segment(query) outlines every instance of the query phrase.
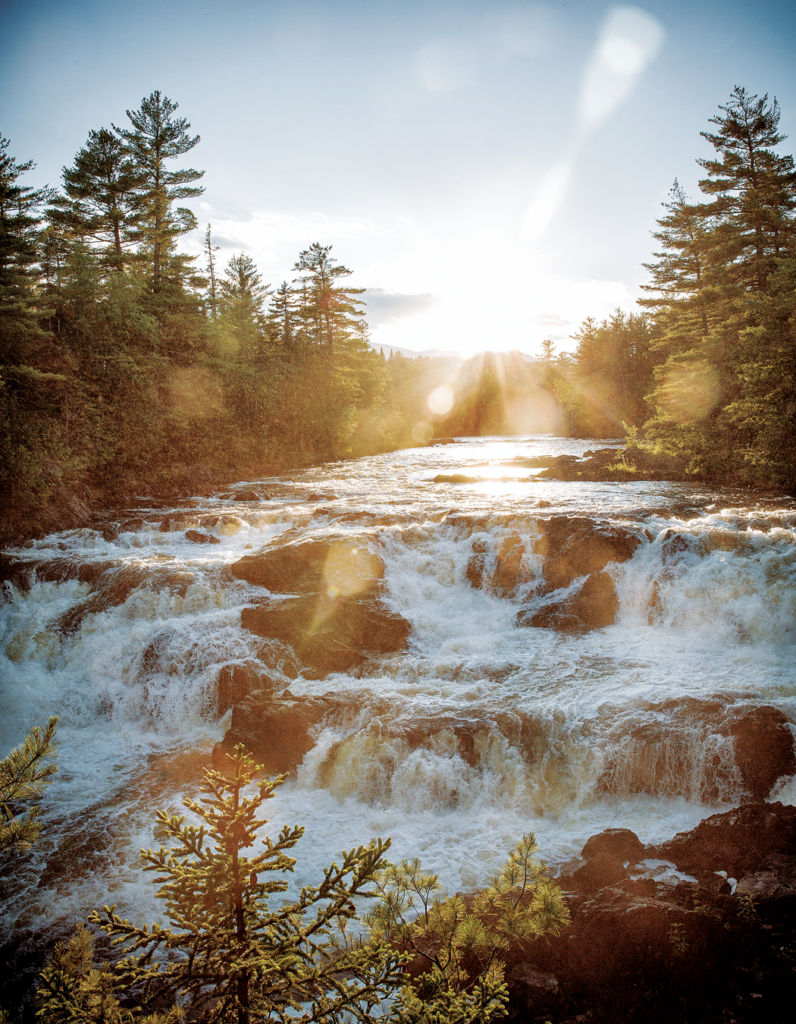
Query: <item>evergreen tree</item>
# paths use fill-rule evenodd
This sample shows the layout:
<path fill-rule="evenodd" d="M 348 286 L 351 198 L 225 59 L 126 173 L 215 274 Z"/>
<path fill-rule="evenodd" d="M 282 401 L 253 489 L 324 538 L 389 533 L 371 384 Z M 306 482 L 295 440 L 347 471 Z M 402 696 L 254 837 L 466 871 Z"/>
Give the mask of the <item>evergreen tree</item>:
<path fill-rule="evenodd" d="M 326 355 L 329 369 L 335 368 L 335 345 L 356 333 L 365 313 L 359 308 L 365 303 L 356 297 L 364 292 L 363 288 L 342 287 L 338 282 L 352 274 L 350 270 L 339 264 L 329 255 L 332 247 L 313 243 L 308 250 L 302 251 L 293 269 L 301 273 L 300 283 L 305 289 L 299 313 L 304 322 L 307 336 L 310 342 L 322 348 Z"/>
<path fill-rule="evenodd" d="M 288 353 L 293 349 L 297 336 L 298 315 L 296 309 L 296 295 L 288 283 L 284 281 L 273 294 L 269 307 L 267 317 L 267 327 L 269 335 L 279 348 Z"/>
<path fill-rule="evenodd" d="M 123 998 L 130 1018 L 140 1021 L 156 1007 L 176 1006 L 208 1023 L 246 1024 L 265 1019 L 285 1022 L 306 1021 L 373 1020 L 383 999 L 400 983 L 403 957 L 383 940 L 364 945 L 347 935 L 346 926 L 358 916 L 354 901 L 376 895 L 373 880 L 390 843 L 377 840 L 344 854 L 342 864 L 328 867 L 319 886 L 305 886 L 293 900 L 283 898 L 288 882 L 273 875 L 291 871 L 295 862 L 288 854 L 302 836 L 303 828 L 284 826 L 276 839 L 265 838 L 262 851 L 247 857 L 243 851 L 255 845 L 257 829 L 266 822 L 256 814 L 284 778 L 256 781 L 253 762 L 239 746 L 230 757 L 227 773 L 207 770 L 200 800 L 183 802 L 203 823 L 189 826 L 183 817 L 158 811 L 158 831 L 173 841 L 171 848 L 142 851 L 144 870 L 153 873 L 169 924 L 138 927 L 119 917 L 112 906 L 91 915 L 90 920 L 104 930 L 124 952 L 99 978 L 82 961 L 81 980 L 58 959 L 44 970 L 38 995 L 41 1017 L 49 1024 L 113 1018 L 116 1007 L 106 1000 Z M 95 1013 L 83 1015 L 89 985 L 104 998 Z"/>
<path fill-rule="evenodd" d="M 45 786 L 49 785 L 58 768 L 50 759 L 54 752 L 53 740 L 58 717 L 53 715 L 44 731 L 37 726 L 27 735 L 22 743 L 0 762 L 0 811 L 2 815 L 0 822 L 0 854 L 28 849 L 40 835 L 39 806 L 34 804 L 24 813 L 20 813 L 19 804 L 41 796 Z"/>
<path fill-rule="evenodd" d="M 257 353 L 266 334 L 264 304 L 269 292 L 269 285 L 263 284 L 261 275 L 251 257 L 243 253 L 230 259 L 224 272 L 226 276 L 218 281 L 221 332 L 226 334 L 228 354 L 241 358 Z"/>
<path fill-rule="evenodd" d="M 215 322 L 218 315 L 218 308 L 219 292 L 215 268 L 215 253 L 220 248 L 212 245 L 211 230 L 211 226 L 208 222 L 205 238 L 204 250 L 207 260 L 208 296 L 208 304 L 211 320 Z"/>
<path fill-rule="evenodd" d="M 57 197 L 48 212 L 52 222 L 84 241 L 90 240 L 101 247 L 107 266 L 115 270 L 124 270 L 126 249 L 135 239 L 135 229 L 142 211 L 142 193 L 145 183 L 144 171 L 135 165 L 124 142 L 107 129 L 90 130 L 86 145 L 77 153 L 72 167 L 63 169 L 64 196 Z"/>
<path fill-rule="evenodd" d="M 45 343 L 48 336 L 38 323 L 45 313 L 38 309 L 34 288 L 38 278 L 38 245 L 42 206 L 54 196 L 53 191 L 46 187 L 38 189 L 18 183 L 19 177 L 36 167 L 32 161 L 21 163 L 7 153 L 10 140 L 0 137 L 0 364 L 29 363 L 34 349 Z"/>
<path fill-rule="evenodd" d="M 541 936 L 559 934 L 569 924 L 569 912 L 561 889 L 547 877 L 545 865 L 533 859 L 539 848 L 532 834 L 524 836 L 489 886 L 476 894 L 470 909 L 460 895 L 446 899 L 440 898 L 438 876 L 424 872 L 417 858 L 386 867 L 378 877 L 382 897 L 368 919 L 376 936 L 388 939 L 412 955 L 415 981 L 404 986 L 397 999 L 394 1020 L 399 1024 L 483 1024 L 504 1017 L 508 999 L 502 958 L 512 946 L 526 947 Z"/>
<path fill-rule="evenodd" d="M 793 298 L 796 191 L 796 172 L 792 158 L 773 151 L 785 138 L 778 132 L 779 106 L 736 87 L 730 100 L 711 121 L 718 130 L 701 134 L 717 149 L 715 158 L 698 160 L 708 174 L 699 187 L 713 201 L 691 206 L 681 194 L 675 195 L 657 235 L 669 251 L 650 266 L 657 298 L 643 302 L 653 308 L 665 363 L 656 370 L 656 385 L 651 399 L 656 410 L 645 431 L 649 442 L 689 456 L 691 470 L 781 485 L 795 477 L 788 451 L 794 439 L 795 392 L 790 321 L 796 307 Z"/>
<path fill-rule="evenodd" d="M 143 98 L 140 109 L 126 112 L 133 129 L 114 128 L 129 150 L 132 161 L 143 181 L 141 226 L 138 233 L 149 259 L 153 292 L 162 291 L 165 275 L 179 277 L 188 258 L 175 256 L 176 237 L 197 227 L 196 218 L 190 210 L 181 206 L 172 208 L 175 201 L 198 197 L 205 189 L 190 183 L 200 180 L 205 172 L 193 169 L 169 170 L 166 163 L 183 155 L 195 147 L 201 136 L 191 136 L 188 131 L 190 124 L 186 119 L 174 117 L 179 105 L 155 90 L 148 98 Z"/>

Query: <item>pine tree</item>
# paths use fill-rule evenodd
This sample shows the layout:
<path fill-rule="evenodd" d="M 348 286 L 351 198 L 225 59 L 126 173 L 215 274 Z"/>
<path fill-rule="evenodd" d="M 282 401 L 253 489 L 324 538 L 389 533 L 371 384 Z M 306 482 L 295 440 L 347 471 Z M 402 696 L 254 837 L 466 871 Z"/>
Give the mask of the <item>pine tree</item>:
<path fill-rule="evenodd" d="M 73 236 L 100 246 L 107 266 L 115 270 L 123 270 L 125 265 L 125 249 L 132 244 L 142 210 L 142 193 L 145 183 L 144 173 L 134 163 L 124 142 L 107 129 L 90 130 L 86 145 L 77 153 L 72 167 L 63 169 L 63 184 L 65 195 L 56 198 L 48 213 L 51 221 Z"/>
<path fill-rule="evenodd" d="M 310 342 L 322 348 L 326 355 L 329 368 L 334 370 L 335 360 L 335 345 L 358 331 L 364 312 L 360 307 L 365 303 L 356 297 L 364 292 L 363 288 L 341 287 L 337 282 L 353 273 L 338 263 L 329 255 L 332 247 L 314 243 L 306 250 L 302 251 L 293 269 L 300 272 L 302 277 L 297 280 L 306 289 L 299 313 L 305 324 L 305 329 Z"/>
<path fill-rule="evenodd" d="M 716 158 L 697 161 L 708 172 L 699 189 L 713 201 L 690 205 L 681 192 L 675 192 L 656 236 L 668 251 L 657 254 L 659 263 L 648 265 L 658 297 L 641 302 L 654 309 L 659 348 L 667 361 L 655 371 L 657 382 L 651 399 L 657 411 L 646 427 L 647 441 L 689 456 L 692 471 L 781 485 L 794 476 L 788 452 L 794 440 L 796 397 L 792 359 L 793 271 L 796 242 L 796 172 L 792 158 L 773 151 L 785 138 L 778 132 L 779 106 L 736 87 L 729 102 L 711 122 L 718 130 L 701 133 L 716 150 Z"/>
<path fill-rule="evenodd" d="M 215 322 L 218 316 L 218 310 L 219 290 L 217 284 L 217 279 L 215 269 L 215 254 L 220 247 L 212 245 L 211 230 L 211 226 L 208 222 L 205 237 L 204 251 L 207 259 L 208 295 L 208 304 L 211 320 Z"/>
<path fill-rule="evenodd" d="M 377 840 L 344 854 L 342 864 L 328 867 L 319 886 L 305 886 L 293 900 L 284 899 L 288 884 L 277 875 L 291 871 L 296 861 L 286 853 L 301 839 L 303 828 L 284 826 L 276 839 L 265 838 L 260 852 L 247 857 L 243 851 L 257 844 L 256 831 L 266 822 L 256 814 L 284 778 L 255 781 L 256 767 L 240 745 L 229 758 L 227 772 L 206 771 L 199 801 L 184 800 L 185 807 L 202 821 L 201 826 L 188 825 L 183 816 L 157 813 L 158 833 L 172 841 L 172 846 L 141 852 L 145 871 L 153 872 L 168 924 L 138 927 L 117 915 L 113 906 L 92 914 L 89 920 L 107 933 L 123 954 L 99 978 L 82 964 L 83 984 L 58 961 L 44 970 L 39 992 L 40 1014 L 49 1024 L 107 1019 L 103 1014 L 83 1014 L 89 984 L 104 997 L 123 998 L 131 1019 L 141 1021 L 157 1007 L 176 1006 L 209 1024 L 248 1024 L 264 1019 L 288 1022 L 305 1021 L 373 1020 L 383 999 L 400 983 L 403 957 L 384 941 L 362 944 L 345 929 L 357 916 L 355 901 L 376 895 L 373 880 L 390 843 Z"/>
<path fill-rule="evenodd" d="M 175 201 L 198 197 L 205 189 L 190 184 L 202 178 L 204 172 L 193 169 L 169 170 L 166 163 L 185 154 L 198 144 L 200 136 L 189 136 L 189 121 L 174 116 L 179 105 L 155 90 L 148 98 L 143 98 L 140 109 L 126 112 L 133 129 L 114 128 L 121 139 L 127 144 L 134 166 L 143 179 L 142 218 L 139 234 L 150 259 L 152 289 L 156 294 L 162 290 L 165 276 L 179 277 L 188 258 L 174 256 L 174 245 L 176 237 L 197 227 L 196 218 L 190 210 L 181 206 L 172 208 Z"/>
<path fill-rule="evenodd" d="M 38 308 L 34 288 L 38 278 L 38 230 L 42 220 L 41 209 L 55 194 L 47 187 L 37 189 L 19 184 L 18 179 L 36 166 L 31 160 L 20 164 L 7 151 L 11 141 L 0 136 L 0 364 L 18 364 L 30 362 L 31 350 L 46 342 L 48 336 L 38 323 L 45 313 Z"/>
<path fill-rule="evenodd" d="M 54 736 L 58 717 L 53 715 L 44 731 L 37 726 L 27 735 L 22 743 L 0 762 L 0 810 L 2 817 L 0 824 L 0 854 L 28 849 L 37 839 L 41 830 L 38 805 L 33 805 L 24 814 L 15 805 L 41 796 L 45 787 L 50 784 L 58 768 L 50 759 L 54 753 Z"/>
<path fill-rule="evenodd" d="M 222 332 L 227 335 L 228 354 L 242 358 L 255 354 L 261 345 L 266 333 L 264 303 L 270 291 L 268 284 L 263 284 L 261 275 L 251 257 L 244 253 L 230 259 L 224 272 L 225 277 L 218 280 L 220 319 Z"/>
<path fill-rule="evenodd" d="M 546 875 L 546 866 L 534 859 L 538 846 L 532 833 L 523 837 L 488 887 L 478 892 L 469 907 L 462 896 L 440 899 L 438 876 L 424 872 L 417 858 L 386 867 L 377 879 L 383 896 L 368 918 L 375 936 L 385 937 L 412 955 L 412 982 L 404 986 L 396 1001 L 395 1024 L 487 1024 L 504 1016 L 508 1000 L 502 959 L 512 946 L 526 947 L 543 935 L 558 935 L 569 924 L 569 913 L 562 891 Z"/>

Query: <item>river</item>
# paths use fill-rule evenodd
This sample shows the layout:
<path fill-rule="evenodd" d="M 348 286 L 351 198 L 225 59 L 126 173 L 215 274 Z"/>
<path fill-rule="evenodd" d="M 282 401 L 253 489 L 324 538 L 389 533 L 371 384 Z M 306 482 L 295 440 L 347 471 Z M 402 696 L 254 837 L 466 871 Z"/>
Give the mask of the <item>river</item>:
<path fill-rule="evenodd" d="M 546 860 L 558 869 L 574 862 L 587 837 L 609 826 L 629 826 L 647 843 L 663 840 L 738 801 L 740 789 L 731 743 L 720 721 L 745 706 L 774 705 L 796 722 L 796 504 L 791 500 L 699 485 L 643 482 L 579 483 L 542 480 L 522 461 L 540 455 L 580 455 L 595 442 L 532 436 L 476 439 L 323 465 L 237 486 L 269 494 L 268 500 L 244 501 L 220 494 L 167 505 L 146 500 L 119 516 L 115 530 L 77 530 L 50 536 L 7 554 L 37 568 L 29 590 L 7 583 L 0 615 L 3 751 L 15 745 L 29 728 L 58 713 L 59 775 L 43 800 L 44 835 L 32 855 L 16 861 L 2 882 L 5 934 L 62 933 L 95 906 L 110 902 L 141 923 L 158 915 L 151 884 L 139 870 L 138 849 L 152 845 L 153 812 L 193 794 L 230 717 L 217 714 L 217 680 L 223 665 L 269 658 L 267 644 L 241 627 L 241 609 L 262 597 L 262 589 L 233 578 L 228 568 L 242 557 L 288 537 L 346 536 L 379 553 L 385 565 L 384 602 L 412 625 L 408 648 L 355 671 L 311 680 L 274 657 L 266 667 L 295 695 L 350 695 L 350 715 L 318 730 L 314 746 L 268 806 L 271 828 L 298 821 L 307 830 L 297 849 L 296 884 L 318 881 L 322 864 L 372 836 L 392 836 L 394 859 L 418 855 L 452 893 L 482 885 L 523 833 L 535 830 Z M 517 611 L 538 601 L 541 559 L 532 553 L 540 520 L 567 515 L 620 525 L 642 539 L 630 560 L 608 566 L 620 604 L 613 626 L 572 632 L 517 626 Z M 488 561 L 509 533 L 523 540 L 527 585 L 508 597 L 473 584 L 467 569 L 476 551 Z M 446 722 L 469 721 L 476 745 L 466 758 Z M 185 538 L 189 527 L 209 532 L 221 543 L 199 545 Z M 535 752 L 533 758 L 512 737 L 518 721 Z M 771 797 L 795 802 L 792 780 Z M 423 721 L 420 738 L 393 726 Z M 474 483 L 433 482 L 458 473 Z"/>

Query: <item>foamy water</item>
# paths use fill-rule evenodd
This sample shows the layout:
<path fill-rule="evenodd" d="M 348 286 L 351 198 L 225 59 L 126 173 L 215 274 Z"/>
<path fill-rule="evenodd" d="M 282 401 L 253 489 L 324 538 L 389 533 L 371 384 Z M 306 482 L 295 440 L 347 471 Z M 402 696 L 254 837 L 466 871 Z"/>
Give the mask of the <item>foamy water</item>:
<path fill-rule="evenodd" d="M 138 870 L 138 849 L 150 845 L 155 807 L 179 808 L 182 795 L 194 795 L 211 750 L 229 723 L 216 714 L 216 680 L 223 665 L 258 659 L 297 696 L 335 692 L 351 710 L 324 727 L 294 777 L 269 804 L 270 827 L 299 821 L 307 831 L 297 850 L 296 884 L 317 881 L 323 863 L 374 835 L 392 836 L 394 858 L 418 854 L 452 892 L 483 884 L 523 833 L 535 830 L 547 861 L 560 867 L 576 857 L 588 836 L 610 825 L 632 827 L 646 843 L 660 841 L 737 800 L 740 790 L 730 739 L 719 726 L 739 708 L 772 704 L 796 721 L 796 509 L 790 500 L 751 499 L 745 492 L 660 483 L 567 483 L 542 480 L 519 460 L 545 454 L 583 454 L 587 442 L 534 437 L 474 440 L 323 466 L 244 486 L 269 492 L 270 500 L 254 503 L 218 497 L 132 510 L 114 541 L 88 529 L 49 537 L 12 554 L 37 565 L 38 579 L 26 593 L 10 587 L 0 611 L 1 744 L 9 750 L 29 728 L 59 714 L 59 776 L 43 802 L 45 837 L 3 885 L 5 929 L 41 929 L 82 918 L 96 905 L 115 901 L 126 915 L 145 921 L 158 913 L 150 884 Z M 290 653 L 241 629 L 240 610 L 265 592 L 231 578 L 229 565 L 276 540 L 346 534 L 380 554 L 385 564 L 385 603 L 412 624 L 408 650 L 357 672 L 313 681 L 295 676 Z M 516 626 L 517 611 L 538 606 L 542 559 L 531 552 L 541 519 L 563 514 L 612 521 L 636 532 L 643 540 L 630 561 L 609 566 L 621 602 L 616 624 L 575 634 Z M 509 598 L 469 585 L 466 569 L 476 549 L 489 569 L 509 534 L 524 541 L 526 582 Z M 185 539 L 189 527 L 212 533 L 221 543 L 199 546 Z M 476 484 L 433 483 L 435 475 L 476 476 Z M 794 799 L 793 782 L 779 796 Z"/>

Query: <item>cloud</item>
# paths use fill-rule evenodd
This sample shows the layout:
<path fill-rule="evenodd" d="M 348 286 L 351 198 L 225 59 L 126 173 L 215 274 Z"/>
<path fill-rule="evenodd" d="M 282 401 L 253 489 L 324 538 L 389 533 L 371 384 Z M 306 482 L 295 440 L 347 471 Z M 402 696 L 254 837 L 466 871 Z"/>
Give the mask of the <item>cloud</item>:
<path fill-rule="evenodd" d="M 634 7 L 613 7 L 605 19 L 597 46 L 584 76 L 579 103 L 579 123 L 584 132 L 592 131 L 605 121 L 632 92 L 642 72 L 656 56 L 665 38 L 665 33 L 659 21 L 649 13 Z"/>
<path fill-rule="evenodd" d="M 535 322 L 543 326 L 550 326 L 565 329 L 572 325 L 570 322 L 558 314 L 550 313 L 542 313 L 535 318 Z"/>
<path fill-rule="evenodd" d="M 413 294 L 403 294 L 377 288 L 367 288 L 363 297 L 367 304 L 367 314 L 369 325 L 373 327 L 396 322 L 400 319 L 418 315 L 428 311 L 435 303 L 435 298 L 431 293 Z"/>

